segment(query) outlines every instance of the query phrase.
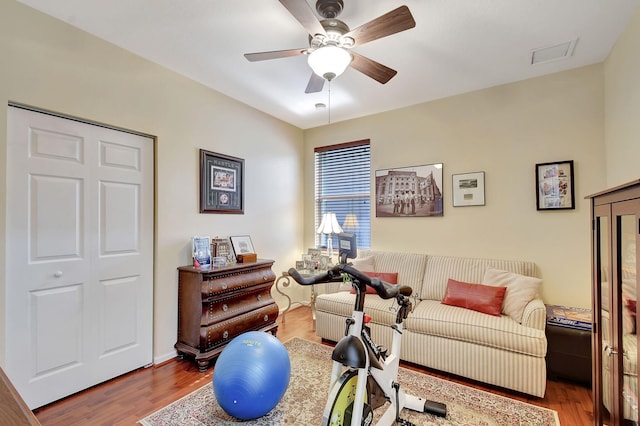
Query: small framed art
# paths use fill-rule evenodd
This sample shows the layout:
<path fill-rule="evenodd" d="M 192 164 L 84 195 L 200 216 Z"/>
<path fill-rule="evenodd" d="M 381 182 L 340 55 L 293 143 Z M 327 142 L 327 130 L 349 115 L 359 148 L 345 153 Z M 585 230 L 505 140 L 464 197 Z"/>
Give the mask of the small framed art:
<path fill-rule="evenodd" d="M 244 160 L 239 158 L 229 156 L 200 149 L 200 213 L 217 213 L 240 214 L 244 214 Z"/>
<path fill-rule="evenodd" d="M 537 210 L 550 210 L 575 209 L 574 186 L 573 160 L 562 161 L 536 164 L 535 168 L 536 184 L 536 200 Z"/>
<path fill-rule="evenodd" d="M 233 249 L 230 242 L 228 238 L 215 237 L 211 239 L 212 252 L 214 257 L 226 257 L 226 264 L 231 264 L 236 263 L 236 260 Z"/>
<path fill-rule="evenodd" d="M 231 236 L 230 238 L 236 258 L 240 254 L 256 253 L 251 240 L 250 236 L 245 235 L 243 236 Z"/>
<path fill-rule="evenodd" d="M 480 172 L 476 172 L 452 175 L 453 207 L 467 206 L 480 206 L 485 205 L 485 182 L 484 171 Z"/>

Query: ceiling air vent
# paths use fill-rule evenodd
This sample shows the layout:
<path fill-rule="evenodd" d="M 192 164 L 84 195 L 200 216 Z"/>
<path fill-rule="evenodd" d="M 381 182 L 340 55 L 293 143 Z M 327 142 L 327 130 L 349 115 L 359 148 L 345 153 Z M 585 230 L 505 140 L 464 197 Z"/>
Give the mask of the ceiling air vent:
<path fill-rule="evenodd" d="M 577 38 L 572 40 L 558 44 L 535 49 L 531 50 L 531 65 L 540 64 L 567 58 L 572 56 L 577 40 Z"/>

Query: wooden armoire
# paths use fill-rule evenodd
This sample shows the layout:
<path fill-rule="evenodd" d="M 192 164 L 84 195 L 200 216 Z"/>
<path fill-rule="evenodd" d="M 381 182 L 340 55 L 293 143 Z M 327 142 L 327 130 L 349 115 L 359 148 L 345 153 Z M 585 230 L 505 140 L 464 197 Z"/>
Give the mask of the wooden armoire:
<path fill-rule="evenodd" d="M 591 199 L 592 259 L 592 292 L 594 323 L 592 346 L 594 421 L 595 425 L 637 425 L 639 420 L 638 413 L 638 322 L 636 312 L 636 303 L 638 291 L 637 277 L 639 272 L 640 218 L 640 179 L 587 197 Z"/>

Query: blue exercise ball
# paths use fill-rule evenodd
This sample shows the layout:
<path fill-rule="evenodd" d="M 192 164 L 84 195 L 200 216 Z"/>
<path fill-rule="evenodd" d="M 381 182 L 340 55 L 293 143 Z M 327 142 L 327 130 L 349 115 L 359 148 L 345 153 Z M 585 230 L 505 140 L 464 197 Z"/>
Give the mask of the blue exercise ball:
<path fill-rule="evenodd" d="M 251 331 L 238 336 L 231 341 L 222 351 L 215 364 L 213 375 L 213 390 L 218 403 L 225 412 L 234 417 L 243 420 L 252 420 L 267 414 L 276 406 L 283 396 L 289 384 L 290 372 L 290 360 L 287 350 L 275 336 L 265 332 Z"/>

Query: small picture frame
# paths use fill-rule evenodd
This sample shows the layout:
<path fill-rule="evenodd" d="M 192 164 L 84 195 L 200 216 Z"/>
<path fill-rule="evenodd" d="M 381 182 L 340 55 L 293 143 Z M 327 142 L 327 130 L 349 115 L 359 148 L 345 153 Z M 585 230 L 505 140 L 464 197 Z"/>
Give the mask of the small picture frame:
<path fill-rule="evenodd" d="M 320 260 L 319 269 L 324 270 L 328 269 L 331 263 L 331 259 L 330 257 L 325 255 L 321 255 L 320 258 Z"/>
<path fill-rule="evenodd" d="M 251 240 L 250 236 L 246 235 L 241 236 L 231 236 L 230 239 L 236 257 L 241 254 L 256 253 Z"/>
<path fill-rule="evenodd" d="M 552 210 L 575 209 L 574 183 L 573 160 L 552 162 L 536 164 L 535 168 L 536 186 L 536 202 L 537 210 Z"/>
<path fill-rule="evenodd" d="M 305 261 L 303 260 L 301 261 L 296 261 L 295 264 L 295 269 L 298 270 L 304 270 L 305 268 Z"/>
<path fill-rule="evenodd" d="M 200 149 L 200 213 L 213 213 L 244 214 L 244 161 L 243 159 L 208 151 Z"/>
<path fill-rule="evenodd" d="M 320 249 L 310 248 L 308 249 L 308 253 L 310 256 L 310 260 L 317 262 L 321 261 L 320 260 L 321 255 L 322 251 Z"/>
<path fill-rule="evenodd" d="M 453 207 L 470 206 L 481 206 L 485 205 L 485 171 L 460 174 L 452 174 Z"/>
<path fill-rule="evenodd" d="M 211 239 L 212 253 L 214 257 L 224 257 L 227 259 L 226 262 L 228 264 L 232 264 L 236 263 L 236 259 L 234 253 L 230 240 L 227 238 L 216 237 Z"/>

